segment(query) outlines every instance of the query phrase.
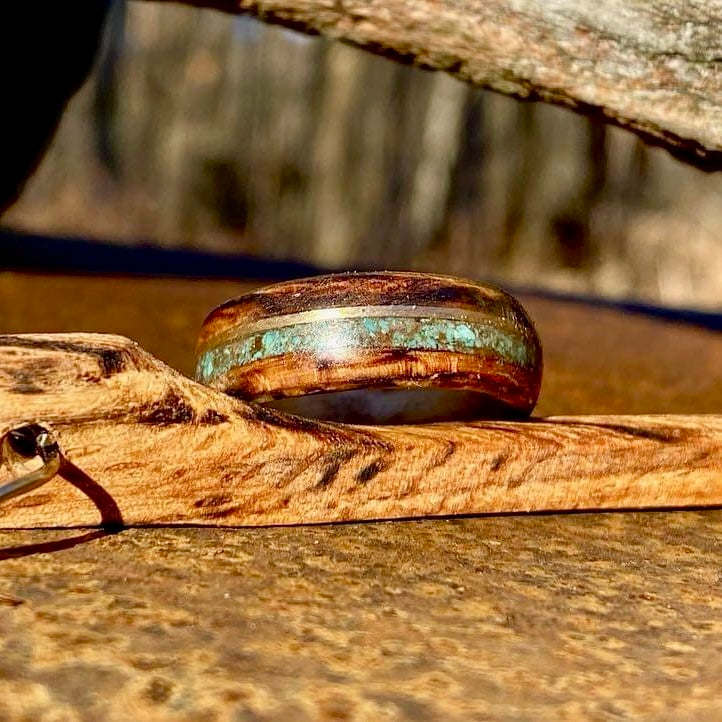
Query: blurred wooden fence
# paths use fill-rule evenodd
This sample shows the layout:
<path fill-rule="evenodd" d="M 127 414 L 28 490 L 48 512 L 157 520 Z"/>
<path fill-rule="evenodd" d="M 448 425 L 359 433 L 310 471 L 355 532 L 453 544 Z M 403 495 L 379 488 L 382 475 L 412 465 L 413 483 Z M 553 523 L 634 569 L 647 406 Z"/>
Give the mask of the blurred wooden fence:
<path fill-rule="evenodd" d="M 426 268 L 514 282 L 716 308 L 722 295 L 722 178 L 687 168 L 660 151 L 647 149 L 631 135 L 553 107 L 523 103 L 472 89 L 446 77 L 400 66 L 345 46 L 269 28 L 246 19 L 163 4 L 117 4 L 110 24 L 103 60 L 92 79 L 72 105 L 49 155 L 19 202 L 4 218 L 5 224 L 48 233 L 69 233 L 133 243 L 143 241 L 306 260 L 333 268 L 356 266 Z"/>

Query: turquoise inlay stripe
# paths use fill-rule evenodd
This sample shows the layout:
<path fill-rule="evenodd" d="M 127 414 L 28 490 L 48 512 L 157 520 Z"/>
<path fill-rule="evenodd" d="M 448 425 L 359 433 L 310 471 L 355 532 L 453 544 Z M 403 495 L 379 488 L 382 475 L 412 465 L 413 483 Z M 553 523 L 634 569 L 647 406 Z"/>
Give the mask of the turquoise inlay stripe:
<path fill-rule="evenodd" d="M 288 353 L 319 353 L 345 349 L 386 348 L 397 350 L 437 350 L 470 354 L 489 348 L 506 360 L 524 366 L 531 366 L 535 361 L 535 350 L 528 347 L 524 340 L 509 330 L 500 329 L 490 323 L 475 323 L 443 318 L 367 317 L 326 320 L 322 322 L 296 324 L 255 333 L 229 341 L 217 347 L 208 349 L 199 356 L 196 371 L 197 380 L 205 383 L 228 372 L 233 367 Z"/>

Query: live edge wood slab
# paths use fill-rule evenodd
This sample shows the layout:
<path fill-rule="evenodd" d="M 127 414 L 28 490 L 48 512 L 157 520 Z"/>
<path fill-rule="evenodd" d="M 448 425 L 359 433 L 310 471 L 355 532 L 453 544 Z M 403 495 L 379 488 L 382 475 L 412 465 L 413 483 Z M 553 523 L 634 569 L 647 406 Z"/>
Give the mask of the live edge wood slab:
<path fill-rule="evenodd" d="M 486 719 L 503 720 L 716 719 L 722 673 L 720 562 L 722 555 L 722 510 L 489 516 L 466 519 L 240 529 L 198 528 L 139 528 L 108 534 L 100 530 L 11 530 L 0 532 L 0 720 L 245 720 Z M 545 377 L 537 414 L 682 414 L 718 412 L 722 407 L 722 334 L 588 305 L 525 297 L 524 301 L 545 343 Z M 110 331 L 137 339 L 144 348 L 188 375 L 192 372 L 195 334 L 209 308 L 248 289 L 249 284 L 0 274 L 0 331 L 14 335 L 24 331 Z M 92 509 L 92 503 L 63 480 L 64 496 Z"/>
<path fill-rule="evenodd" d="M 40 423 L 54 432 L 67 463 L 61 478 L 0 507 L 1 527 L 70 527 L 100 524 L 148 525 L 193 524 L 232 526 L 313 523 L 535 511 L 722 505 L 722 416 L 583 416 L 522 421 L 497 421 L 369 427 L 315 422 L 239 401 L 182 376 L 127 339 L 112 335 L 67 334 L 0 336 L 0 430 L 2 434 L 26 422 Z"/>

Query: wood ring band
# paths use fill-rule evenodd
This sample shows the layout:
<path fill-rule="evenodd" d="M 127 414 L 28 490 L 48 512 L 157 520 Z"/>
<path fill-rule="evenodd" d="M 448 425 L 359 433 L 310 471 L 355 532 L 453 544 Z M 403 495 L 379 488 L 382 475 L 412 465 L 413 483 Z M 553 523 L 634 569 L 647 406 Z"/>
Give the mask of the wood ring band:
<path fill-rule="evenodd" d="M 541 344 L 531 321 L 517 300 L 497 287 L 446 276 L 406 272 L 376 272 L 327 275 L 272 285 L 229 301 L 214 309 L 203 323 L 197 348 L 196 379 L 205 384 L 248 400 L 262 402 L 323 392 L 376 388 L 425 388 L 467 390 L 481 393 L 512 413 L 529 414 L 535 405 L 540 389 L 542 366 Z"/>

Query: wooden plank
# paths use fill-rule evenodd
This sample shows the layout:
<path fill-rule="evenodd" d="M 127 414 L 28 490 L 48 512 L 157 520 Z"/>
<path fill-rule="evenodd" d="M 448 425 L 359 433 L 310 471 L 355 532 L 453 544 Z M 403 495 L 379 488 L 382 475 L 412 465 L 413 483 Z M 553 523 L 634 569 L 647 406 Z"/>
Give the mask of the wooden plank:
<path fill-rule="evenodd" d="M 226 526 L 288 524 L 529 511 L 722 505 L 722 416 L 585 416 L 518 422 L 493 421 L 415 426 L 363 427 L 314 422 L 248 404 L 202 386 L 167 367 L 128 339 L 105 334 L 8 335 L 0 338 L 0 434 L 26 422 L 41 423 L 54 432 L 68 461 L 63 475 L 76 489 L 58 480 L 0 506 L 0 524 L 4 527 L 67 527 L 99 524 L 194 524 Z"/>
<path fill-rule="evenodd" d="M 721 512 L 640 513 L 498 517 L 467 520 L 256 529 L 132 529 L 98 539 L 99 532 L 0 531 L 0 592 L 25 603 L 0 603 L 0 719 L 161 720 L 478 720 L 717 719 L 719 710 L 721 603 L 719 585 L 722 521 Z"/>

